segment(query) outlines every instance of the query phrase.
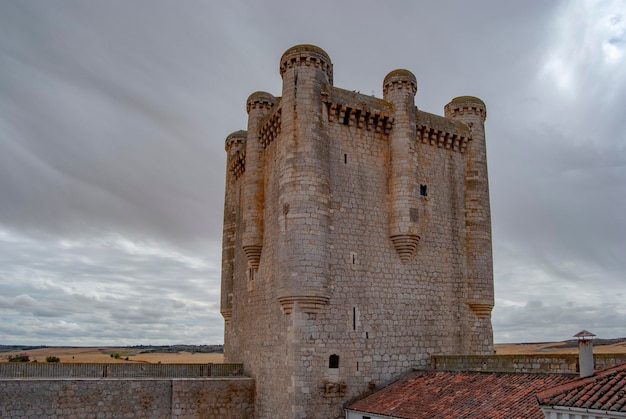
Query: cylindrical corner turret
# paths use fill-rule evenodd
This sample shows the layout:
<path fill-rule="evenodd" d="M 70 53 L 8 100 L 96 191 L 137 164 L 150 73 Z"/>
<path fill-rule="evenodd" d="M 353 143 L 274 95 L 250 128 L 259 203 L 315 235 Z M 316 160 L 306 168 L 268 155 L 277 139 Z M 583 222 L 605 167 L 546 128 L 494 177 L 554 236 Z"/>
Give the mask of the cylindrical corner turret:
<path fill-rule="evenodd" d="M 238 165 L 244 152 L 247 135 L 246 131 L 241 130 L 232 133 L 226 138 L 225 145 L 225 149 L 228 154 L 227 163 L 225 192 L 222 257 L 221 295 L 220 306 L 220 311 L 227 324 L 232 315 L 232 303 L 234 274 L 235 244 L 235 234 L 237 219 L 237 213 L 239 206 L 239 193 L 236 192 L 236 171 L 233 167 Z"/>
<path fill-rule="evenodd" d="M 246 102 L 246 109 L 248 114 L 250 115 L 251 111 L 257 110 L 261 110 L 263 114 L 267 115 L 276 102 L 276 98 L 272 94 L 262 91 L 258 91 L 251 94 L 248 98 Z"/>
<path fill-rule="evenodd" d="M 494 305 L 493 265 L 492 260 L 490 203 L 489 192 L 486 148 L 484 123 L 486 118 L 486 107 L 483 101 L 473 96 L 461 96 L 454 99 L 444 107 L 446 117 L 464 122 L 470 128 L 471 138 L 465 152 L 465 176 L 464 180 L 465 192 L 465 206 L 464 210 L 465 218 L 465 236 L 464 243 L 466 258 L 466 274 L 468 290 L 468 302 L 469 306 L 484 327 L 473 327 L 478 331 L 491 331 L 490 315 Z M 492 336 L 480 336 L 472 337 L 473 347 L 469 350 L 489 352 L 492 348 L 484 347 L 483 342 L 492 342 Z"/>
<path fill-rule="evenodd" d="M 236 153 L 242 151 L 242 147 L 245 143 L 247 138 L 247 132 L 244 130 L 239 130 L 228 135 L 225 141 L 225 150 L 228 154 L 228 160 Z"/>
<path fill-rule="evenodd" d="M 417 81 L 415 75 L 407 69 L 397 69 L 388 73 L 383 82 L 383 99 L 391 101 L 389 96 L 399 93 L 404 96 L 415 96 L 417 91 Z"/>
<path fill-rule="evenodd" d="M 278 299 L 285 313 L 291 313 L 296 303 L 303 312 L 315 312 L 328 302 L 330 297 L 330 272 L 329 261 L 330 215 L 329 206 L 330 200 L 329 165 L 330 155 L 329 136 L 327 132 L 327 120 L 324 116 L 325 105 L 322 100 L 322 95 L 332 83 L 332 64 L 327 53 L 314 45 L 298 45 L 287 50 L 280 60 L 280 71 L 283 81 L 281 104 L 281 125 L 280 144 L 274 142 L 281 172 L 279 179 L 279 220 L 281 232 L 278 243 L 280 261 L 284 267 L 285 275 L 278 279 Z"/>
<path fill-rule="evenodd" d="M 419 186 L 417 177 L 418 161 L 416 142 L 417 138 L 416 128 L 417 116 L 417 110 L 414 101 L 417 90 L 417 82 L 415 76 L 408 70 L 400 69 L 390 72 L 385 78 L 383 84 L 383 98 L 393 104 L 394 110 L 394 124 L 389 136 L 389 152 L 390 164 L 389 187 L 389 222 L 390 238 L 402 263 L 407 263 L 415 253 L 420 238 L 419 233 L 419 208 L 418 204 Z"/>
<path fill-rule="evenodd" d="M 332 63 L 328 54 L 322 49 L 314 45 L 306 44 L 301 44 L 289 48 L 282 56 L 280 60 L 280 73 L 284 80 L 287 70 L 294 67 L 303 65 L 316 67 L 327 77 L 326 82 L 332 85 L 333 83 L 333 72 Z"/>
<path fill-rule="evenodd" d="M 243 230 L 242 237 L 242 247 L 250 265 L 256 272 L 259 266 L 262 251 L 263 235 L 264 200 L 264 155 L 263 148 L 259 140 L 259 126 L 262 119 L 269 114 L 276 102 L 276 98 L 271 94 L 264 92 L 255 92 L 249 96 L 246 107 L 248 114 L 248 125 L 246 147 L 246 175 L 243 180 L 242 191 Z"/>
<path fill-rule="evenodd" d="M 466 119 L 472 119 L 470 115 L 478 116 L 483 123 L 486 119 L 486 104 L 480 99 L 473 96 L 461 96 L 455 98 L 444 107 L 445 117 L 456 119 L 463 121 Z"/>

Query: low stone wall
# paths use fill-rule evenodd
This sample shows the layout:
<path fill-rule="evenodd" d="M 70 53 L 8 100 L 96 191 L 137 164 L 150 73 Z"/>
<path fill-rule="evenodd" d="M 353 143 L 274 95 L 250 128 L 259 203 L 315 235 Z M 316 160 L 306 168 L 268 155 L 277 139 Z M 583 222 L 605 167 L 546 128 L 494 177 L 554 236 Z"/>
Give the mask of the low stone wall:
<path fill-rule="evenodd" d="M 137 363 L 0 363 L 0 378 L 98 378 L 102 377 L 121 378 L 138 378 L 142 377 L 159 378 L 184 378 L 207 377 L 228 377 L 243 376 L 243 364 L 235 364 L 212 363 L 204 364 L 159 364 Z"/>
<path fill-rule="evenodd" d="M 459 371 L 513 372 L 548 373 L 577 373 L 579 369 L 577 354 L 547 354 L 545 355 L 525 355 L 449 356 L 436 355 L 431 357 L 431 368 L 436 370 Z M 626 354 L 594 354 L 594 369 L 598 370 L 626 362 Z"/>
<path fill-rule="evenodd" d="M 170 379 L 156 378 L 106 378 L 94 379 L 90 378 L 30 379 L 25 378 L 9 379 L 0 379 L 0 417 L 5 418 L 77 417 L 88 418 L 254 418 L 254 379 L 243 378 L 175 378 Z"/>

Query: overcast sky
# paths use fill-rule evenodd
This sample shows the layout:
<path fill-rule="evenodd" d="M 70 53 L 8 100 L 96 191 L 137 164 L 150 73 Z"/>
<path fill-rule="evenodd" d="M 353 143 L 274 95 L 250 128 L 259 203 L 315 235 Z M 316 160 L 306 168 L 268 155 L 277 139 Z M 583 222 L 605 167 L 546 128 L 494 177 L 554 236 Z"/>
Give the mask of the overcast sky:
<path fill-rule="evenodd" d="M 247 126 L 246 98 L 259 89 L 280 96 L 279 58 L 288 47 L 307 42 L 323 48 L 333 60 L 335 86 L 381 97 L 382 80 L 391 69 L 406 68 L 418 79 L 417 106 L 438 115 L 453 96 L 475 95 L 487 102 L 487 135 L 492 212 L 496 308 L 492 311 L 495 342 L 564 340 L 584 328 L 604 338 L 626 336 L 626 4 L 622 1 L 308 1 L 60 1 L 0 0 L 0 344 L 89 345 L 161 344 L 210 344 L 223 342 L 223 321 L 218 311 L 226 135 Z"/>

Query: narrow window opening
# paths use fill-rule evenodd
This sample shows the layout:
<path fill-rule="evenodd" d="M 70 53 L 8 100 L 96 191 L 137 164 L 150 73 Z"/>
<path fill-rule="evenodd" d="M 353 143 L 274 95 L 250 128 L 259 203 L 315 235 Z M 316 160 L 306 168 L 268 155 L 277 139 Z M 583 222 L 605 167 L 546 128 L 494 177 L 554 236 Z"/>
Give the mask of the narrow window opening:
<path fill-rule="evenodd" d="M 352 322 L 353 330 L 356 330 L 356 307 L 353 307 L 353 317 Z"/>
<path fill-rule="evenodd" d="M 335 354 L 334 354 L 329 357 L 329 368 L 334 369 L 340 368 L 339 367 L 339 356 Z"/>
<path fill-rule="evenodd" d="M 347 154 L 344 154 L 344 164 L 347 164 Z"/>
<path fill-rule="evenodd" d="M 352 264 L 355 264 L 355 256 L 356 255 L 352 254 Z"/>
<path fill-rule="evenodd" d="M 250 266 L 247 272 L 247 288 L 249 292 L 252 292 L 254 289 L 254 274 L 255 272 L 253 268 L 251 267 Z"/>
<path fill-rule="evenodd" d="M 370 333 L 366 332 L 366 339 L 369 339 L 369 334 Z"/>
<path fill-rule="evenodd" d="M 351 110 L 352 109 L 348 107 L 346 109 L 343 121 L 344 126 L 345 125 L 349 125 L 350 116 Z"/>
<path fill-rule="evenodd" d="M 427 196 L 427 185 L 420 185 L 420 195 L 423 196 Z"/>
<path fill-rule="evenodd" d="M 359 363 L 357 360 L 356 365 L 356 370 L 359 371 Z"/>

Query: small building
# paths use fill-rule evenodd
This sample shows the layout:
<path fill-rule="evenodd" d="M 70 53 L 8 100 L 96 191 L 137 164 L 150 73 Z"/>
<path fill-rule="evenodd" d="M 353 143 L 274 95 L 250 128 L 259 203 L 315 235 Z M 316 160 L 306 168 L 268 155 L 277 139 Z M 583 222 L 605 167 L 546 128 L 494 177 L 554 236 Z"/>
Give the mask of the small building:
<path fill-rule="evenodd" d="M 626 363 L 602 370 L 589 377 L 575 379 L 543 391 L 537 394 L 537 401 L 546 419 L 575 419 L 626 418 Z"/>

